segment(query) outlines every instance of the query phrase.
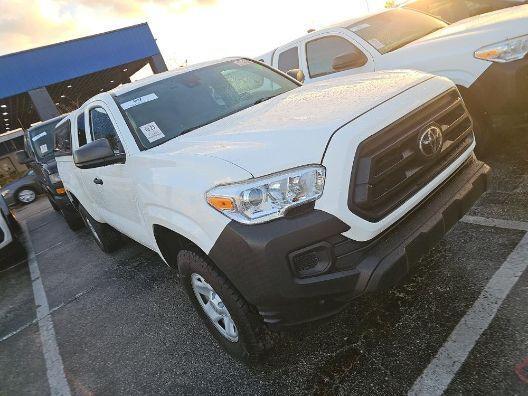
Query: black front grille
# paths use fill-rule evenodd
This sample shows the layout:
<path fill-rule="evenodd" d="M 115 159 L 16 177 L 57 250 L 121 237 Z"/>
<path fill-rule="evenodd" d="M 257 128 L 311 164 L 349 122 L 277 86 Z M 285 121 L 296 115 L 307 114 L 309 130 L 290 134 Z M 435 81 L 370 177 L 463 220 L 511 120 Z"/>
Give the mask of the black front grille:
<path fill-rule="evenodd" d="M 398 207 L 439 174 L 467 149 L 472 143 L 474 139 L 471 119 L 457 90 L 453 89 L 432 100 L 364 141 L 359 146 L 352 171 L 348 202 L 349 209 L 357 215 L 370 221 L 378 221 Z M 421 152 L 419 143 L 425 131 L 431 127 L 437 127 L 442 131 L 443 143 L 435 154 Z"/>

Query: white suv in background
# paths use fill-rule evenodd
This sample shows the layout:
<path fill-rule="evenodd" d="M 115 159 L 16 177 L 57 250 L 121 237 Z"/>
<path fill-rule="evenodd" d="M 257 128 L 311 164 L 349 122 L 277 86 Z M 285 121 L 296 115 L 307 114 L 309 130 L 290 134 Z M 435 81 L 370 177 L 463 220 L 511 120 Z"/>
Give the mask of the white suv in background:
<path fill-rule="evenodd" d="M 280 47 L 257 58 L 308 83 L 353 74 L 390 69 L 416 69 L 449 78 L 457 85 L 476 123 L 477 148 L 484 151 L 489 140 L 488 125 L 516 125 L 528 120 L 528 4 L 465 19 L 451 25 L 430 15 L 406 8 L 396 8 L 354 19 L 314 32 Z"/>
<path fill-rule="evenodd" d="M 333 315 L 359 294 L 392 286 L 408 274 L 411 265 L 449 230 L 485 189 L 489 167 L 473 158 L 474 140 L 471 120 L 456 88 L 449 80 L 419 72 L 383 72 L 319 82 L 305 86 L 266 65 L 246 59 L 232 58 L 163 73 L 97 95 L 56 126 L 56 159 L 65 189 L 98 244 L 106 252 L 118 248 L 120 232 L 160 254 L 167 264 L 179 270 L 183 286 L 211 332 L 226 350 L 238 358 L 254 361 L 269 344 L 268 329 L 305 322 Z"/>

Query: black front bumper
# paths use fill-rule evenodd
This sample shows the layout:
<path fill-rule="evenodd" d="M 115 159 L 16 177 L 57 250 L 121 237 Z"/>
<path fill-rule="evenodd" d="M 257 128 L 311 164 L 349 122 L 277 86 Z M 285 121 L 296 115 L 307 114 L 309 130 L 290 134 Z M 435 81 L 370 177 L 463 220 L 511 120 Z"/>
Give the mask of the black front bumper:
<path fill-rule="evenodd" d="M 408 215 L 377 238 L 366 242 L 353 241 L 341 235 L 350 228 L 335 216 L 316 210 L 291 218 L 286 218 L 263 224 L 250 226 L 232 222 L 223 231 L 210 253 L 210 257 L 225 274 L 249 303 L 256 307 L 266 323 L 277 326 L 301 323 L 329 316 L 341 310 L 349 301 L 365 292 L 388 288 L 396 284 L 408 274 L 413 264 L 442 238 L 445 233 L 462 217 L 486 189 L 489 166 L 472 158 L 453 176 Z M 313 251 L 319 255 L 322 273 L 302 275 L 295 259 Z"/>

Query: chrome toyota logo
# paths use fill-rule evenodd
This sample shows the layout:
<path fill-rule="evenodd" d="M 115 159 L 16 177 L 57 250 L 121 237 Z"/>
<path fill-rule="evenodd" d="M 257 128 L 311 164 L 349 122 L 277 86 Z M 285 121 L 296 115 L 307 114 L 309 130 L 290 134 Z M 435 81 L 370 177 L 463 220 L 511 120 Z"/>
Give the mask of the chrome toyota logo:
<path fill-rule="evenodd" d="M 419 148 L 422 154 L 426 157 L 431 157 L 435 155 L 441 151 L 443 143 L 443 137 L 441 129 L 435 125 L 431 125 L 420 135 L 419 140 Z"/>

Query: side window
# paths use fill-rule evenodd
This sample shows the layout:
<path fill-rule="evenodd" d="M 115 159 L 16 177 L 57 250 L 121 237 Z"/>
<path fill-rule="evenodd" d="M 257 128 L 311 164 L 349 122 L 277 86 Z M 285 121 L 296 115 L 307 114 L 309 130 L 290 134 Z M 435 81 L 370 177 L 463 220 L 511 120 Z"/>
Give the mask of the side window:
<path fill-rule="evenodd" d="M 299 62 L 298 47 L 294 47 L 284 51 L 279 54 L 278 61 L 278 69 L 284 72 L 295 69 L 299 69 Z"/>
<path fill-rule="evenodd" d="M 336 72 L 332 66 L 333 62 L 336 57 L 350 52 L 357 51 L 362 52 L 354 45 L 350 41 L 338 36 L 328 36 L 311 41 L 306 44 L 306 54 L 309 74 L 311 78 L 322 76 Z"/>
<path fill-rule="evenodd" d="M 67 156 L 72 154 L 71 145 L 71 124 L 69 120 L 59 125 L 55 130 L 55 157 L 62 156 Z"/>
<path fill-rule="evenodd" d="M 87 143 L 86 137 L 85 122 L 84 112 L 78 116 L 77 121 L 77 130 L 78 142 L 79 148 Z"/>
<path fill-rule="evenodd" d="M 89 113 L 90 119 L 90 129 L 92 140 L 94 141 L 98 139 L 105 138 L 109 141 L 111 146 L 115 153 L 123 152 L 122 146 L 116 131 L 112 122 L 106 111 L 101 107 L 96 107 L 91 109 Z"/>

